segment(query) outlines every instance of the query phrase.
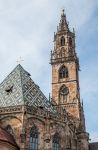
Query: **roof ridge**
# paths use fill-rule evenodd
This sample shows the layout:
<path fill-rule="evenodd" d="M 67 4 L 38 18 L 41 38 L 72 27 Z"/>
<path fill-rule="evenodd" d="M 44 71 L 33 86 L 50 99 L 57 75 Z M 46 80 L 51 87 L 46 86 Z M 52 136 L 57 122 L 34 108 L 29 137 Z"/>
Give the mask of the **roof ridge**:
<path fill-rule="evenodd" d="M 23 91 L 22 80 L 22 76 L 21 72 L 22 74 L 21 70 L 20 70 L 19 74 L 20 74 L 20 78 L 21 86 L 22 98 L 24 104 L 24 100 Z M 22 67 L 19 63 L 19 68 L 22 69 L 25 69 Z M 20 67 L 21 67 L 22 68 L 20 68 Z"/>

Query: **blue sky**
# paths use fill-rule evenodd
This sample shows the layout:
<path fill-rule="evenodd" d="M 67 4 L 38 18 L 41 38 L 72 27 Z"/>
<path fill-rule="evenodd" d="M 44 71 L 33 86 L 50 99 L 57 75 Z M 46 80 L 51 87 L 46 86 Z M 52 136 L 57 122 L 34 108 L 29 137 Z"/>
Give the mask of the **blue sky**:
<path fill-rule="evenodd" d="M 12 70 L 17 64 L 17 59 L 21 56 L 24 61 L 21 64 L 27 71 L 31 73 L 32 78 L 40 87 L 47 97 L 51 90 L 51 66 L 49 65 L 50 53 L 51 49 L 53 49 L 53 36 L 59 22 L 62 8 L 65 8 L 66 15 L 69 22 L 70 29 L 75 28 L 76 36 L 76 50 L 79 57 L 81 70 L 80 73 L 80 78 L 81 98 L 84 102 L 84 106 L 86 119 L 86 124 L 87 130 L 90 134 L 91 141 L 98 141 L 98 66 L 97 68 L 98 62 L 98 4 L 98 0 L 74 0 L 76 1 L 70 0 L 35 0 L 0 0 L 0 81 L 2 81 Z"/>

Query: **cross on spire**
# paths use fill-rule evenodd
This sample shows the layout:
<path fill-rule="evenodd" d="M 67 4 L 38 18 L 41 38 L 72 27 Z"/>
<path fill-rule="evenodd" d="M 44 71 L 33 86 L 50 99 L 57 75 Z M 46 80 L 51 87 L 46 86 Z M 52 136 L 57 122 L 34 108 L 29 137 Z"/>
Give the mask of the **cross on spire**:
<path fill-rule="evenodd" d="M 22 61 L 21 55 L 17 61 L 16 60 L 17 64 L 22 64 L 20 63 L 24 61 L 23 59 Z"/>

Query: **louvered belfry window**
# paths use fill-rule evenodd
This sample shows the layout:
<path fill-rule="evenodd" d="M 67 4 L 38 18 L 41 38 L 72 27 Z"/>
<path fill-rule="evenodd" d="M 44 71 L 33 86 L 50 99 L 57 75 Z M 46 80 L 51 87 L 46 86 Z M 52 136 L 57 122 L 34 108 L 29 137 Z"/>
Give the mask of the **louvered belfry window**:
<path fill-rule="evenodd" d="M 67 67 L 65 67 L 64 65 L 60 67 L 59 74 L 59 78 L 61 79 L 69 77 L 68 76 L 68 71 Z"/>
<path fill-rule="evenodd" d="M 61 38 L 61 46 L 64 46 L 65 44 L 65 39 L 63 35 Z"/>

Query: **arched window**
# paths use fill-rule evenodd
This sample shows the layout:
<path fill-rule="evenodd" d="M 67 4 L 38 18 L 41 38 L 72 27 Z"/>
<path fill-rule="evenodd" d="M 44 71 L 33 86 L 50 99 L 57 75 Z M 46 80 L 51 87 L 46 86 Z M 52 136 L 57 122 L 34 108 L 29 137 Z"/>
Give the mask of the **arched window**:
<path fill-rule="evenodd" d="M 62 85 L 60 89 L 60 103 L 64 103 L 67 99 L 67 96 L 69 92 L 68 88 L 64 85 Z"/>
<path fill-rule="evenodd" d="M 72 46 L 72 39 L 73 38 L 69 37 L 69 45 Z"/>
<path fill-rule="evenodd" d="M 59 133 L 55 133 L 54 137 L 53 135 L 52 144 L 52 150 L 60 150 L 60 138 L 58 134 Z"/>
<path fill-rule="evenodd" d="M 30 150 L 38 150 L 38 130 L 35 125 L 31 128 L 30 135 Z"/>
<path fill-rule="evenodd" d="M 64 46 L 65 44 L 65 39 L 63 35 L 61 38 L 61 46 Z"/>
<path fill-rule="evenodd" d="M 59 78 L 61 79 L 69 77 L 68 76 L 68 70 L 64 65 L 60 67 L 59 74 Z"/>

